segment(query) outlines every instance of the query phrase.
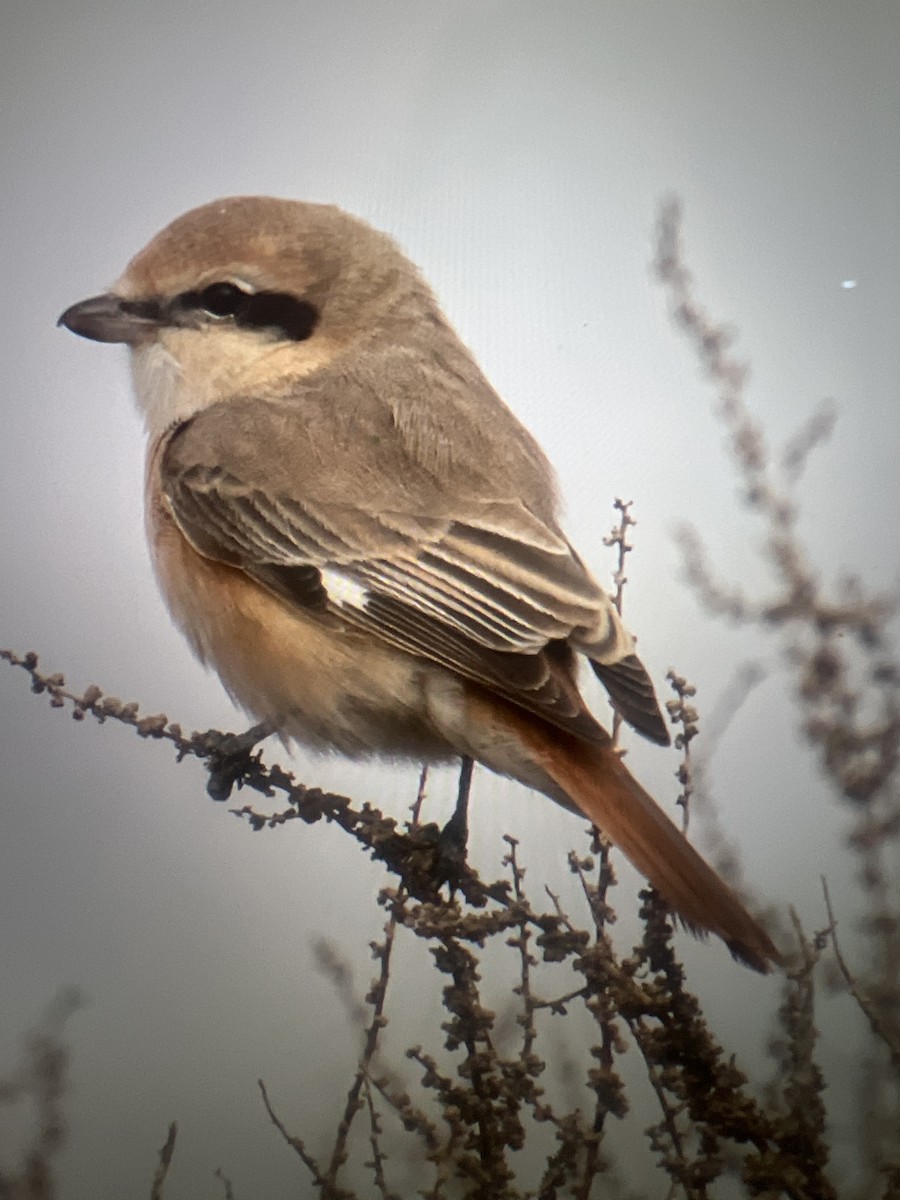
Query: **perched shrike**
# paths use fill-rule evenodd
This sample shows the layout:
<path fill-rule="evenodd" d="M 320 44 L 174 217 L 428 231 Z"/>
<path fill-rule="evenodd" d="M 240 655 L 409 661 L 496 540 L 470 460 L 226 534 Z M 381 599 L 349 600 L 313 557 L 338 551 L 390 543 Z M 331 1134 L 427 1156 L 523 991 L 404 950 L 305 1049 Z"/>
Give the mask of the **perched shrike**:
<path fill-rule="evenodd" d="M 130 346 L 135 393 L 149 433 L 146 484 L 146 524 L 158 581 L 173 617 L 201 661 L 212 664 L 235 701 L 292 740 L 351 756 L 440 761 L 464 755 L 536 789 L 595 823 L 650 881 L 690 929 L 720 936 L 736 957 L 762 972 L 780 956 L 766 933 L 624 766 L 608 735 L 585 706 L 576 682 L 577 660 L 585 657 L 625 721 L 656 743 L 669 742 L 652 684 L 615 609 L 559 528 L 556 480 L 540 448 L 497 396 L 444 317 L 424 280 L 388 237 L 334 207 L 265 198 L 228 198 L 186 213 L 161 232 L 134 258 L 111 291 L 69 307 L 59 322 L 83 337 Z"/>

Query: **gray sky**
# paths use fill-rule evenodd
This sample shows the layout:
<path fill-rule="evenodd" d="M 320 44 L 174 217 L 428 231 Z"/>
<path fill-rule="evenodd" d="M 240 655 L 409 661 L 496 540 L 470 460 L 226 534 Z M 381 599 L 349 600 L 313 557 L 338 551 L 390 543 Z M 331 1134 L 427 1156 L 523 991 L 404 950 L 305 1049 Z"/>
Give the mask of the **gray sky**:
<path fill-rule="evenodd" d="M 260 193 L 334 202 L 390 231 L 419 265 L 498 390 L 544 446 L 560 472 L 571 536 L 603 579 L 612 567 L 603 545 L 614 495 L 634 500 L 637 526 L 626 615 L 658 684 L 673 666 L 698 685 L 701 710 L 711 713 L 741 661 L 776 662 L 772 647 L 708 620 L 681 579 L 672 529 L 685 518 L 700 526 L 722 571 L 764 586 L 756 528 L 736 502 L 736 486 L 696 363 L 672 331 L 648 266 L 657 204 L 672 191 L 685 202 L 688 259 L 711 310 L 740 330 L 740 353 L 753 362 L 752 405 L 774 439 L 783 439 L 828 395 L 841 413 L 834 439 L 816 454 L 804 486 L 804 531 L 824 574 L 858 571 L 873 585 L 897 585 L 900 208 L 900 9 L 890 0 L 844 2 L 500 2 L 182 3 L 98 3 L 9 5 L 0 22 L 0 185 L 5 279 L 0 644 L 37 651 L 77 689 L 91 682 L 193 728 L 242 726 L 217 682 L 192 661 L 156 595 L 141 534 L 142 431 L 130 400 L 124 353 L 79 341 L 53 327 L 60 310 L 110 283 L 150 235 L 184 209 L 225 194 Z M 221 1164 L 244 1196 L 295 1197 L 299 1167 L 264 1119 L 254 1087 L 261 1074 L 292 1129 L 330 1129 L 352 1069 L 355 1041 L 327 983 L 311 968 L 311 938 L 337 939 L 367 987 L 381 876 L 334 831 L 320 826 L 255 836 L 204 797 L 202 771 L 116 727 L 78 726 L 30 694 L 20 673 L 0 668 L 3 834 L 0 843 L 0 1066 L 60 983 L 79 983 L 91 1002 L 72 1022 L 75 1090 L 62 1196 L 69 1200 L 145 1194 L 168 1120 L 183 1124 L 170 1200 L 216 1193 L 209 1173 Z M 761 891 L 820 926 L 819 873 L 840 876 L 839 815 L 799 747 L 781 675 L 756 689 L 711 764 L 722 816 Z M 581 836 L 577 821 L 512 784 L 476 779 L 473 857 L 493 871 L 505 830 L 521 837 L 531 885 L 566 888 L 565 852 Z M 739 970 L 713 945 L 685 951 L 726 1045 L 741 1035 L 751 1054 L 777 988 Z M 417 773 L 295 757 L 301 778 L 401 812 L 414 795 Z M 661 799 L 676 795 L 674 756 L 636 745 L 630 761 Z M 428 1023 L 413 1004 L 395 1016 L 396 1047 L 417 1040 Z M 447 772 L 432 783 L 433 815 L 443 817 L 454 781 Z M 619 925 L 633 928 L 624 892 Z"/>

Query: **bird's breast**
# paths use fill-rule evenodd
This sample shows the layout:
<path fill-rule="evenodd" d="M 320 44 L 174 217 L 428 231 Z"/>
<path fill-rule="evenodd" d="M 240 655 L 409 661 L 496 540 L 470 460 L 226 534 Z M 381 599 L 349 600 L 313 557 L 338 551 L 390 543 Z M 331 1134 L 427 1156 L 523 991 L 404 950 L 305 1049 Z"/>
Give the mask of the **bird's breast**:
<path fill-rule="evenodd" d="M 203 556 L 194 549 L 178 527 L 159 488 L 157 454 L 149 459 L 146 496 L 147 535 L 158 583 L 172 617 L 199 659 L 216 671 L 230 696 L 255 719 L 273 720 L 287 737 L 320 750 L 335 750 L 356 758 L 377 754 L 420 761 L 451 758 L 454 751 L 429 719 L 426 695 L 430 675 L 439 668 L 341 626 L 333 620 L 295 606 L 270 593 L 242 570 Z"/>

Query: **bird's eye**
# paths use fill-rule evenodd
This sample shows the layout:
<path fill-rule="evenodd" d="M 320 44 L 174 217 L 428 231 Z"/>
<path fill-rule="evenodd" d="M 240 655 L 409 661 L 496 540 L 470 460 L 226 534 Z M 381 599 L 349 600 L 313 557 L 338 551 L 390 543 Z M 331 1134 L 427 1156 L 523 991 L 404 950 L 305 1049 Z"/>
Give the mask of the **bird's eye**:
<path fill-rule="evenodd" d="M 197 297 L 198 306 L 213 316 L 219 318 L 233 317 L 239 314 L 251 296 L 235 284 L 228 282 L 218 282 L 209 285 L 200 292 Z"/>
<path fill-rule="evenodd" d="M 283 292 L 245 290 L 233 282 L 217 281 L 202 289 L 183 292 L 174 298 L 166 308 L 173 324 L 194 328 L 208 324 L 208 317 L 218 321 L 231 320 L 237 328 L 259 331 L 271 337 L 294 341 L 304 341 L 312 335 L 319 321 L 319 313 L 316 307 L 304 299 Z"/>

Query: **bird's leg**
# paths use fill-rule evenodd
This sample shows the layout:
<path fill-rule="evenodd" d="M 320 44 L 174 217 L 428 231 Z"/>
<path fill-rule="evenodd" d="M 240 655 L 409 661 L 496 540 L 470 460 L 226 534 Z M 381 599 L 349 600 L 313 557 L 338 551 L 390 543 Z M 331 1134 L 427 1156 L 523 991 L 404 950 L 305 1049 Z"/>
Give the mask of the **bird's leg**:
<path fill-rule="evenodd" d="M 278 722 L 267 720 L 255 725 L 241 734 L 219 734 L 213 730 L 202 736 L 206 745 L 206 759 L 209 776 L 207 787 L 208 794 L 215 800 L 224 801 L 228 799 L 235 784 L 247 773 L 253 762 L 253 750 L 257 744 L 278 730 Z"/>
<path fill-rule="evenodd" d="M 474 764 L 473 759 L 467 755 L 462 755 L 461 760 L 457 799 L 454 812 L 442 830 L 440 837 L 443 848 L 454 857 L 464 862 L 466 857 L 468 829 L 468 803 Z"/>

